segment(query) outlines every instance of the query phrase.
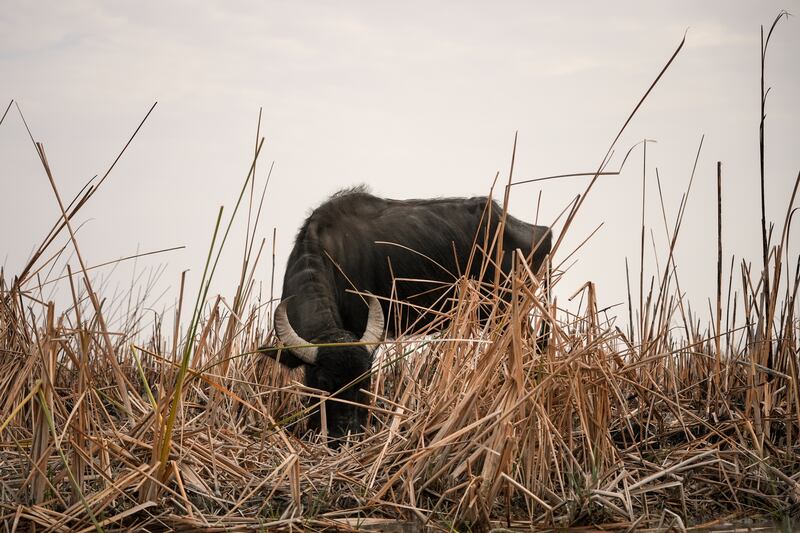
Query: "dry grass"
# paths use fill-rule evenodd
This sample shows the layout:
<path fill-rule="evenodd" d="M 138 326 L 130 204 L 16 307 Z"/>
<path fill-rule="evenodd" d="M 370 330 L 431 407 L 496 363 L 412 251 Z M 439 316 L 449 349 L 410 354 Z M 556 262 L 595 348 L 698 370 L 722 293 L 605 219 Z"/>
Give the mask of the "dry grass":
<path fill-rule="evenodd" d="M 800 508 L 800 388 L 797 298 L 800 273 L 786 273 L 789 217 L 768 250 L 763 270 L 745 263 L 723 278 L 721 258 L 717 301 L 707 328 L 683 300 L 671 251 L 680 231 L 681 210 L 669 230 L 672 242 L 664 268 L 647 287 L 641 274 L 642 302 L 629 305 L 630 330 L 624 333 L 596 304 L 594 283 L 588 282 L 573 296 L 582 300 L 577 313 L 561 309 L 521 259 L 510 277 L 491 287 L 462 278 L 453 287 L 451 313 L 440 318 L 445 329 L 431 336 L 402 337 L 384 344 L 374 370 L 370 426 L 365 435 L 335 451 L 302 434 L 307 403 L 320 397 L 301 385 L 301 373 L 287 373 L 255 350 L 264 340 L 272 344 L 270 306 L 254 293 L 254 269 L 262 250 L 255 245 L 259 205 L 252 183 L 260 142 L 239 201 L 249 196 L 248 235 L 238 290 L 231 300 L 208 296 L 209 283 L 226 233 L 218 222 L 192 320 L 164 336 L 158 326 L 143 334 L 136 304 L 112 332 L 83 260 L 59 282 L 69 288 L 73 302 L 61 311 L 42 297 L 42 284 L 59 276 L 48 272 L 50 235 L 22 273 L 11 281 L 0 275 L 0 520 L 5 530 L 89 531 L 93 529 L 354 529 L 415 530 L 556 527 L 594 524 L 617 529 L 683 527 L 732 517 L 797 515 Z M 67 207 L 51 235 L 66 231 L 76 252 L 79 246 L 67 222 L 94 192 L 90 190 Z M 541 351 L 534 333 L 545 323 L 551 330 L 550 343 Z M 495 257 L 490 243 L 484 243 L 477 258 Z M 490 320 L 481 326 L 478 309 L 490 310 Z M 552 290 L 559 295 L 557 264 Z M 44 147 L 36 145 L 46 169 Z"/>

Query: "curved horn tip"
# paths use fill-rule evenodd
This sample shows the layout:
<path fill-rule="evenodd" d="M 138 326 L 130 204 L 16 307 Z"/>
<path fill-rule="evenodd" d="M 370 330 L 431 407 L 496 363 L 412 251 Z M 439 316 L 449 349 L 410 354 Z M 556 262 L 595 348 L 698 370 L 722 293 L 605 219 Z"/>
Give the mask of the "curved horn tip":
<path fill-rule="evenodd" d="M 384 332 L 384 314 L 380 302 L 376 296 L 369 295 L 369 309 L 368 318 L 364 333 L 360 342 L 369 343 L 377 343 L 382 340 Z"/>
<path fill-rule="evenodd" d="M 288 317 L 286 306 L 286 299 L 277 306 L 275 311 L 274 324 L 276 334 L 282 343 L 286 346 L 290 346 L 289 351 L 307 364 L 315 365 L 317 356 L 317 347 L 301 346 L 311 344 L 298 335 L 292 327 Z"/>

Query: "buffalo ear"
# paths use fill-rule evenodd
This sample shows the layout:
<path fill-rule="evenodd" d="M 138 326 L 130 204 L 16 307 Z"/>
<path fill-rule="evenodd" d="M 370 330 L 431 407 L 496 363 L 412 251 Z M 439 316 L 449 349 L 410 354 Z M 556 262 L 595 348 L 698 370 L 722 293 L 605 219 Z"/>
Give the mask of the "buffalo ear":
<path fill-rule="evenodd" d="M 290 369 L 294 369 L 307 363 L 293 354 L 289 350 L 283 349 L 276 349 L 275 347 L 263 346 L 258 350 L 262 353 Z"/>

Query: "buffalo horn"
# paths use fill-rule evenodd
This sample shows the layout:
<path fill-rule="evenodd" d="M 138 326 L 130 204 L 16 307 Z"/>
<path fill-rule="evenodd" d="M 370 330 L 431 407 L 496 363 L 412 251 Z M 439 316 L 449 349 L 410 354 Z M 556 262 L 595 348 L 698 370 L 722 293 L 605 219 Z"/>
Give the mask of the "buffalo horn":
<path fill-rule="evenodd" d="M 312 365 L 316 364 L 317 354 L 317 347 L 303 346 L 310 344 L 296 333 L 289 321 L 286 309 L 286 301 L 279 304 L 275 312 L 275 329 L 278 337 L 284 345 L 291 347 L 290 352 L 307 364 Z"/>
<path fill-rule="evenodd" d="M 369 311 L 367 323 L 365 330 L 360 342 L 369 343 L 377 343 L 383 338 L 384 322 L 384 315 L 379 300 L 373 296 L 369 296 Z"/>

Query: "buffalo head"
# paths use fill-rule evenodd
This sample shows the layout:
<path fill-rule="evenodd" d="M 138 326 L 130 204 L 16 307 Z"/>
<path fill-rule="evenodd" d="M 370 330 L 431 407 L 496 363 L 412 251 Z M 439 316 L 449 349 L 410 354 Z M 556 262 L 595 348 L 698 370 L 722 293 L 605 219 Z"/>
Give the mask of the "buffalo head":
<path fill-rule="evenodd" d="M 281 302 L 275 311 L 275 332 L 286 348 L 278 360 L 289 368 L 305 365 L 305 385 L 328 393 L 325 403 L 326 422 L 328 434 L 334 444 L 349 433 L 358 433 L 366 423 L 367 413 L 363 405 L 366 399 L 360 389 L 369 390 L 373 355 L 376 345 L 383 338 L 384 318 L 380 303 L 375 297 L 369 297 L 369 312 L 365 330 L 360 339 L 347 330 L 338 330 L 321 334 L 314 339 L 306 340 L 296 333 L 288 318 L 285 301 Z M 318 432 L 322 427 L 319 409 L 314 409 L 309 419 L 309 427 Z"/>

